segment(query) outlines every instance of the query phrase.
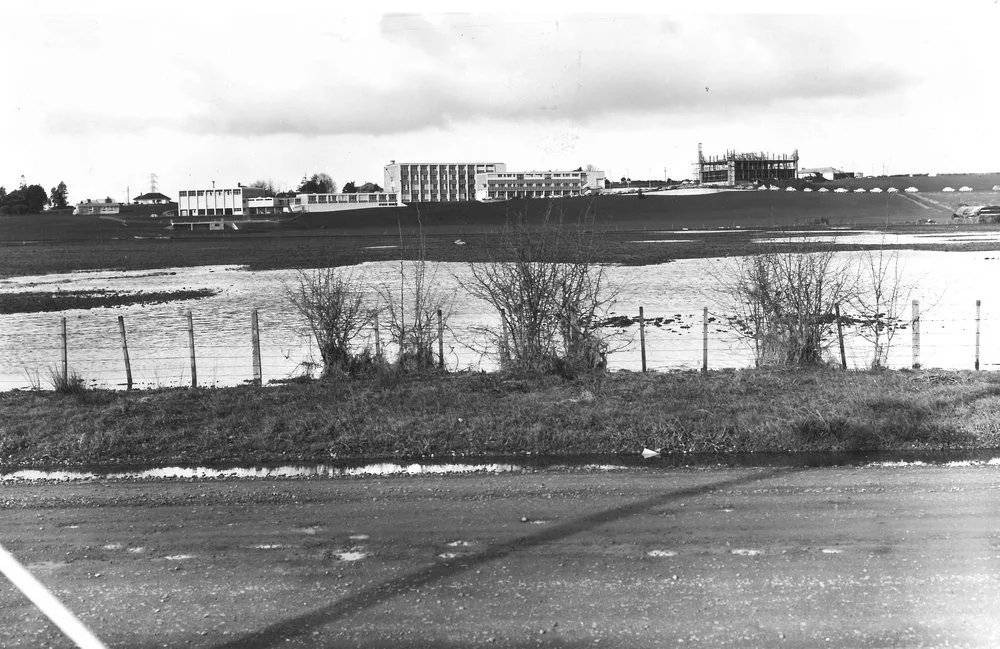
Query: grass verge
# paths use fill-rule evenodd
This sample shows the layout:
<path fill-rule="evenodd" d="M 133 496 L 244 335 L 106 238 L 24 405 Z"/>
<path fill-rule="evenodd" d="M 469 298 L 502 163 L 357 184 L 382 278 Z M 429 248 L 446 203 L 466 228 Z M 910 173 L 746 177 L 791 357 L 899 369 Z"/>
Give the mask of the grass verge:
<path fill-rule="evenodd" d="M 1000 377 L 989 373 L 924 371 L 846 372 L 828 369 L 783 371 L 753 370 L 638 375 L 624 372 L 572 381 L 550 378 L 520 378 L 491 374 L 465 374 L 328 382 L 300 382 L 263 388 L 169 389 L 132 393 L 92 390 L 77 394 L 37 391 L 0 393 L 0 468 L 131 464 L 149 466 L 216 463 L 322 462 L 330 459 L 539 454 L 637 453 L 644 446 L 671 452 L 767 452 L 1000 448 Z"/>

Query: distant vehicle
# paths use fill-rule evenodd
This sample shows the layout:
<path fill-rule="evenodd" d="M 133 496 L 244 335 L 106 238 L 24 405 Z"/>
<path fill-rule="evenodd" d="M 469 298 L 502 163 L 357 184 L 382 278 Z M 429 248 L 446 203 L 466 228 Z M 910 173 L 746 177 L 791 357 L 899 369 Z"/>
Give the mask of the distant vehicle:
<path fill-rule="evenodd" d="M 848 191 L 846 188 L 840 187 L 834 190 L 835 193 L 847 193 Z"/>
<path fill-rule="evenodd" d="M 918 188 L 911 186 L 912 187 L 907 187 L 904 191 L 908 193 L 916 193 L 919 191 Z"/>
<path fill-rule="evenodd" d="M 970 192 L 974 190 L 970 187 L 968 186 L 961 186 L 958 191 L 963 192 Z"/>
<path fill-rule="evenodd" d="M 954 188 L 950 187 L 951 186 L 947 186 L 942 189 L 943 192 L 953 192 L 955 191 Z"/>
<path fill-rule="evenodd" d="M 829 189 L 825 187 L 823 187 L 818 190 L 820 192 L 829 192 Z"/>
<path fill-rule="evenodd" d="M 893 187 L 889 187 L 886 191 L 889 193 L 897 193 L 899 190 L 897 188 Z"/>
<path fill-rule="evenodd" d="M 792 192 L 796 191 L 796 188 L 791 186 L 789 186 L 785 188 L 786 193 L 787 192 Z"/>
<path fill-rule="evenodd" d="M 883 190 L 882 189 L 878 187 L 875 187 L 870 190 L 870 193 L 882 193 Z"/>
<path fill-rule="evenodd" d="M 855 188 L 854 193 L 864 193 L 867 191 L 863 188 L 860 188 L 860 187 L 856 189 Z"/>
<path fill-rule="evenodd" d="M 812 192 L 813 190 L 813 189 L 809 187 L 805 187 L 803 190 L 803 192 Z"/>

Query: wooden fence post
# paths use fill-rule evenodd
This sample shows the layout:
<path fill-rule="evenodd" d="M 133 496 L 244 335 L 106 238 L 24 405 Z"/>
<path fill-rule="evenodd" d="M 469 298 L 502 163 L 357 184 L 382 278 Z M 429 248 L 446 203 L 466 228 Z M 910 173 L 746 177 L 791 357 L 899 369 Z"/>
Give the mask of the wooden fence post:
<path fill-rule="evenodd" d="M 377 312 L 374 316 L 374 326 L 375 348 L 376 358 L 381 362 L 382 355 L 380 333 L 378 316 Z"/>
<path fill-rule="evenodd" d="M 123 354 L 126 373 L 127 391 L 131 391 L 133 385 L 133 381 L 129 355 L 126 337 L 126 333 L 123 316 L 119 314 L 118 319 Z"/>
<path fill-rule="evenodd" d="M 980 370 L 980 327 L 981 305 L 981 301 L 976 299 L 976 319 L 975 342 L 975 370 Z"/>
<path fill-rule="evenodd" d="M 444 368 L 444 360 L 443 337 L 444 330 L 443 323 L 443 314 L 442 309 L 438 308 L 437 313 L 438 335 L 439 359 L 439 368 L 443 370 Z"/>
<path fill-rule="evenodd" d="M 509 363 L 509 343 L 508 332 L 505 309 L 501 308 L 500 310 L 502 333 L 502 342 L 500 363 L 503 370 Z"/>
<path fill-rule="evenodd" d="M 834 304 L 837 326 L 837 330 L 842 369 L 846 370 L 847 368 L 844 339 L 839 304 Z"/>
<path fill-rule="evenodd" d="M 259 387 L 262 385 L 262 369 L 260 351 L 258 309 L 253 309 L 251 315 L 252 352 L 253 360 L 253 376 L 254 384 Z"/>
<path fill-rule="evenodd" d="M 641 359 L 641 370 L 644 374 L 647 370 L 646 350 L 645 343 L 645 335 L 644 312 L 643 306 L 639 306 L 639 327 L 640 337 Z"/>
<path fill-rule="evenodd" d="M 912 332 L 912 369 L 920 369 L 920 330 L 919 301 L 914 299 L 912 302 L 911 326 Z"/>
<path fill-rule="evenodd" d="M 191 384 L 193 388 L 197 388 L 197 380 L 196 361 L 195 346 L 193 322 L 193 318 L 192 311 L 188 309 L 187 314 L 189 340 L 191 371 Z"/>
<path fill-rule="evenodd" d="M 63 385 L 68 387 L 68 348 L 67 325 L 67 320 L 64 315 L 61 320 L 62 359 L 62 367 Z"/>
<path fill-rule="evenodd" d="M 708 367 L 708 307 L 704 307 L 703 312 L 703 356 L 702 371 L 707 373 Z"/>

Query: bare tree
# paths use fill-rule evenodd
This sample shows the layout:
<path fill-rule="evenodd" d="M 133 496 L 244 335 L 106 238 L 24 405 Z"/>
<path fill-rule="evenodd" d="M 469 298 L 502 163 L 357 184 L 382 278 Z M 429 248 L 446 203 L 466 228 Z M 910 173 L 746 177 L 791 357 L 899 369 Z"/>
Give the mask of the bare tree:
<path fill-rule="evenodd" d="M 271 197 L 275 196 L 277 191 L 272 179 L 257 179 L 247 186 L 251 188 L 262 189 L 266 197 Z"/>
<path fill-rule="evenodd" d="M 570 373 L 601 368 L 606 365 L 607 343 L 598 325 L 599 317 L 615 299 L 616 291 L 610 287 L 603 267 L 593 261 L 595 241 L 589 209 L 578 224 L 564 224 L 561 213 L 554 215 L 550 203 L 539 225 L 531 227 L 523 213 L 508 222 L 488 249 L 491 258 L 484 262 L 471 262 L 469 277 L 461 283 L 472 295 L 485 301 L 502 314 L 506 337 L 499 331 L 487 329 L 487 334 L 501 347 L 505 337 L 508 347 L 500 350 L 501 364 L 521 371 Z"/>
<path fill-rule="evenodd" d="M 454 294 L 441 288 L 438 266 L 429 264 L 426 260 L 426 244 L 418 211 L 417 259 L 407 261 L 403 258 L 404 240 L 401 223 L 399 224 L 400 250 L 398 285 L 383 284 L 378 290 L 381 306 L 378 312 L 387 316 L 387 327 L 392 343 L 398 348 L 397 367 L 405 371 L 418 371 L 434 367 L 434 347 L 437 336 L 438 310 L 441 312 L 442 324 L 446 324 L 453 308 Z"/>
<path fill-rule="evenodd" d="M 286 286 L 286 295 L 295 310 L 305 321 L 309 333 L 317 345 L 323 365 L 323 377 L 339 374 L 354 374 L 371 363 L 371 356 L 367 348 L 358 354 L 353 345 L 362 332 L 372 321 L 373 313 L 366 305 L 364 278 L 351 271 L 334 268 L 321 268 L 310 270 L 299 270 L 296 284 Z"/>
<path fill-rule="evenodd" d="M 879 249 L 863 251 L 859 257 L 859 280 L 857 289 L 849 302 L 856 315 L 853 319 L 860 337 L 872 345 L 871 369 L 886 368 L 889 353 L 893 340 L 900 328 L 905 327 L 906 321 L 901 317 L 913 287 L 903 281 L 904 268 L 897 249 L 886 249 L 884 238 Z"/>

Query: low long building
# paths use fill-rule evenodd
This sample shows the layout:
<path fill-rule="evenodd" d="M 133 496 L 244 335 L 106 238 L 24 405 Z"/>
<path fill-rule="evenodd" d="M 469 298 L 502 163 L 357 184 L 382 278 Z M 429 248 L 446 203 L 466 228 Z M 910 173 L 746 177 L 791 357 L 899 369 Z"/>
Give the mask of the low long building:
<path fill-rule="evenodd" d="M 299 194 L 290 201 L 290 210 L 294 212 L 318 212 L 341 211 L 383 207 L 401 207 L 397 192 L 374 192 L 372 193 L 333 193 Z"/>
<path fill-rule="evenodd" d="M 601 171 L 549 171 L 489 172 L 477 173 L 475 177 L 476 199 L 481 201 L 496 200 L 507 200 L 517 198 L 558 198 L 598 192 L 605 188 L 605 173 Z"/>

